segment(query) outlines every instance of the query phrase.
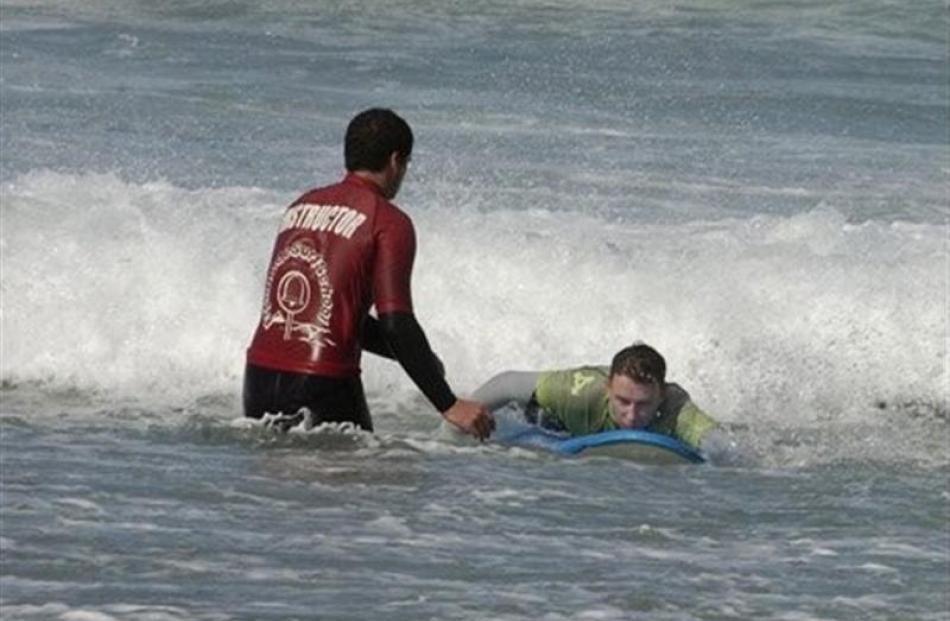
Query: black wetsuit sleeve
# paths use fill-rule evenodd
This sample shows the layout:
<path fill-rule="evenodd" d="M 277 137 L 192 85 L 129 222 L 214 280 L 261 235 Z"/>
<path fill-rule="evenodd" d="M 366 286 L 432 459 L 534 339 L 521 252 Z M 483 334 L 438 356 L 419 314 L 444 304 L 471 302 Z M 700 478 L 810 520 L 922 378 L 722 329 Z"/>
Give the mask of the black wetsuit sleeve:
<path fill-rule="evenodd" d="M 384 338 L 391 348 L 396 358 L 416 385 L 439 412 L 444 412 L 454 405 L 457 399 L 440 371 L 440 363 L 432 351 L 423 331 L 412 313 L 402 312 L 380 314 L 379 324 Z"/>
<path fill-rule="evenodd" d="M 367 315 L 364 320 L 362 326 L 362 332 L 361 345 L 362 349 L 371 353 L 394 360 L 396 359 L 396 355 L 384 334 L 380 321 L 371 315 Z"/>

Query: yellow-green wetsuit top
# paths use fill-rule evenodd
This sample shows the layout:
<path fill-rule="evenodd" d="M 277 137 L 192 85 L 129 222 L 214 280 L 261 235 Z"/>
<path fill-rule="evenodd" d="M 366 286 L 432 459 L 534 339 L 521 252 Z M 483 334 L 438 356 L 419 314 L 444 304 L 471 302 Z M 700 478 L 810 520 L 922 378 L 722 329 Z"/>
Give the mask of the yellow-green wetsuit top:
<path fill-rule="evenodd" d="M 542 412 L 544 418 L 552 417 L 573 436 L 587 435 L 618 428 L 610 413 L 606 385 L 610 370 L 606 367 L 586 366 L 572 369 L 548 371 L 540 373 L 535 387 L 534 398 Z M 694 404 L 685 390 L 675 384 L 667 383 L 665 397 L 660 407 L 657 417 L 645 430 L 672 436 L 697 449 L 705 434 L 720 425 Z"/>

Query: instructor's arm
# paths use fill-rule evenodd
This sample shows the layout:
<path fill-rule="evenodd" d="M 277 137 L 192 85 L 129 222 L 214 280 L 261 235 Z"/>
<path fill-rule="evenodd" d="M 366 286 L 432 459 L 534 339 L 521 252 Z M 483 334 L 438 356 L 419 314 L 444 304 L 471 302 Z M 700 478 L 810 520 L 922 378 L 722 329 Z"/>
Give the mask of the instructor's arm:
<path fill-rule="evenodd" d="M 411 313 L 395 312 L 380 315 L 380 325 L 398 360 L 415 384 L 446 419 L 467 433 L 481 440 L 489 436 L 494 427 L 494 420 L 481 403 L 457 398 L 443 377 L 437 359 L 431 350 L 422 328 Z"/>
<path fill-rule="evenodd" d="M 362 340 L 361 344 L 364 351 L 368 351 L 372 353 L 392 360 L 396 360 L 396 356 L 389 342 L 387 341 L 382 328 L 378 319 L 368 314 L 364 319 L 363 324 Z M 438 369 L 441 376 L 445 377 L 445 370 L 444 365 L 437 355 L 433 353 Z"/>
<path fill-rule="evenodd" d="M 445 418 L 466 433 L 484 441 L 494 429 L 494 420 L 481 403 L 457 398 L 445 380 L 437 358 L 432 351 L 422 329 L 412 311 L 410 279 L 415 253 L 415 237 L 411 222 L 407 217 L 391 223 L 381 230 L 377 240 L 377 255 L 374 267 L 374 298 L 384 339 L 389 345 L 395 357 L 416 385 Z"/>

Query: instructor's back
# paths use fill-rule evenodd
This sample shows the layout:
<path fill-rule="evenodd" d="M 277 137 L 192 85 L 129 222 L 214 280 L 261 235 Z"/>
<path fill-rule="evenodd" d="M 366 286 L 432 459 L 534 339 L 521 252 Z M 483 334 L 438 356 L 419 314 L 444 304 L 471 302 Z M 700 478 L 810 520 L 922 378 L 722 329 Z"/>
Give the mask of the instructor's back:
<path fill-rule="evenodd" d="M 398 360 L 414 382 L 449 422 L 481 440 L 489 435 L 494 424 L 491 416 L 480 403 L 457 398 L 443 377 L 443 371 L 413 313 L 410 282 L 416 246 L 412 219 L 389 201 L 396 196 L 409 165 L 414 138 L 407 122 L 388 109 L 369 109 L 355 116 L 346 130 L 344 153 L 347 174 L 340 183 L 309 191 L 288 207 L 281 221 L 266 279 L 261 317 L 247 354 L 244 388 L 244 415 L 259 419 L 266 413 L 294 416 L 307 407 L 315 424 L 351 422 L 368 431 L 374 429 L 359 374 L 362 350 Z"/>

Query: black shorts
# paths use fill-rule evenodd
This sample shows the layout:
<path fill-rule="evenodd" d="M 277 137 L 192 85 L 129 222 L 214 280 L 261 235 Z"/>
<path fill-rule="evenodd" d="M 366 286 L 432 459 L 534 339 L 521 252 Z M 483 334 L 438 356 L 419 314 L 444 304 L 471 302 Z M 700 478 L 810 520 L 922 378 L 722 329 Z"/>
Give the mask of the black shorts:
<path fill-rule="evenodd" d="M 313 423 L 318 424 L 327 422 L 340 423 L 347 422 L 352 423 L 367 431 L 372 431 L 373 427 L 360 377 L 338 378 L 279 371 L 246 364 L 243 392 L 244 413 L 246 417 L 261 419 L 265 413 L 293 416 L 304 406 L 313 413 Z"/>

